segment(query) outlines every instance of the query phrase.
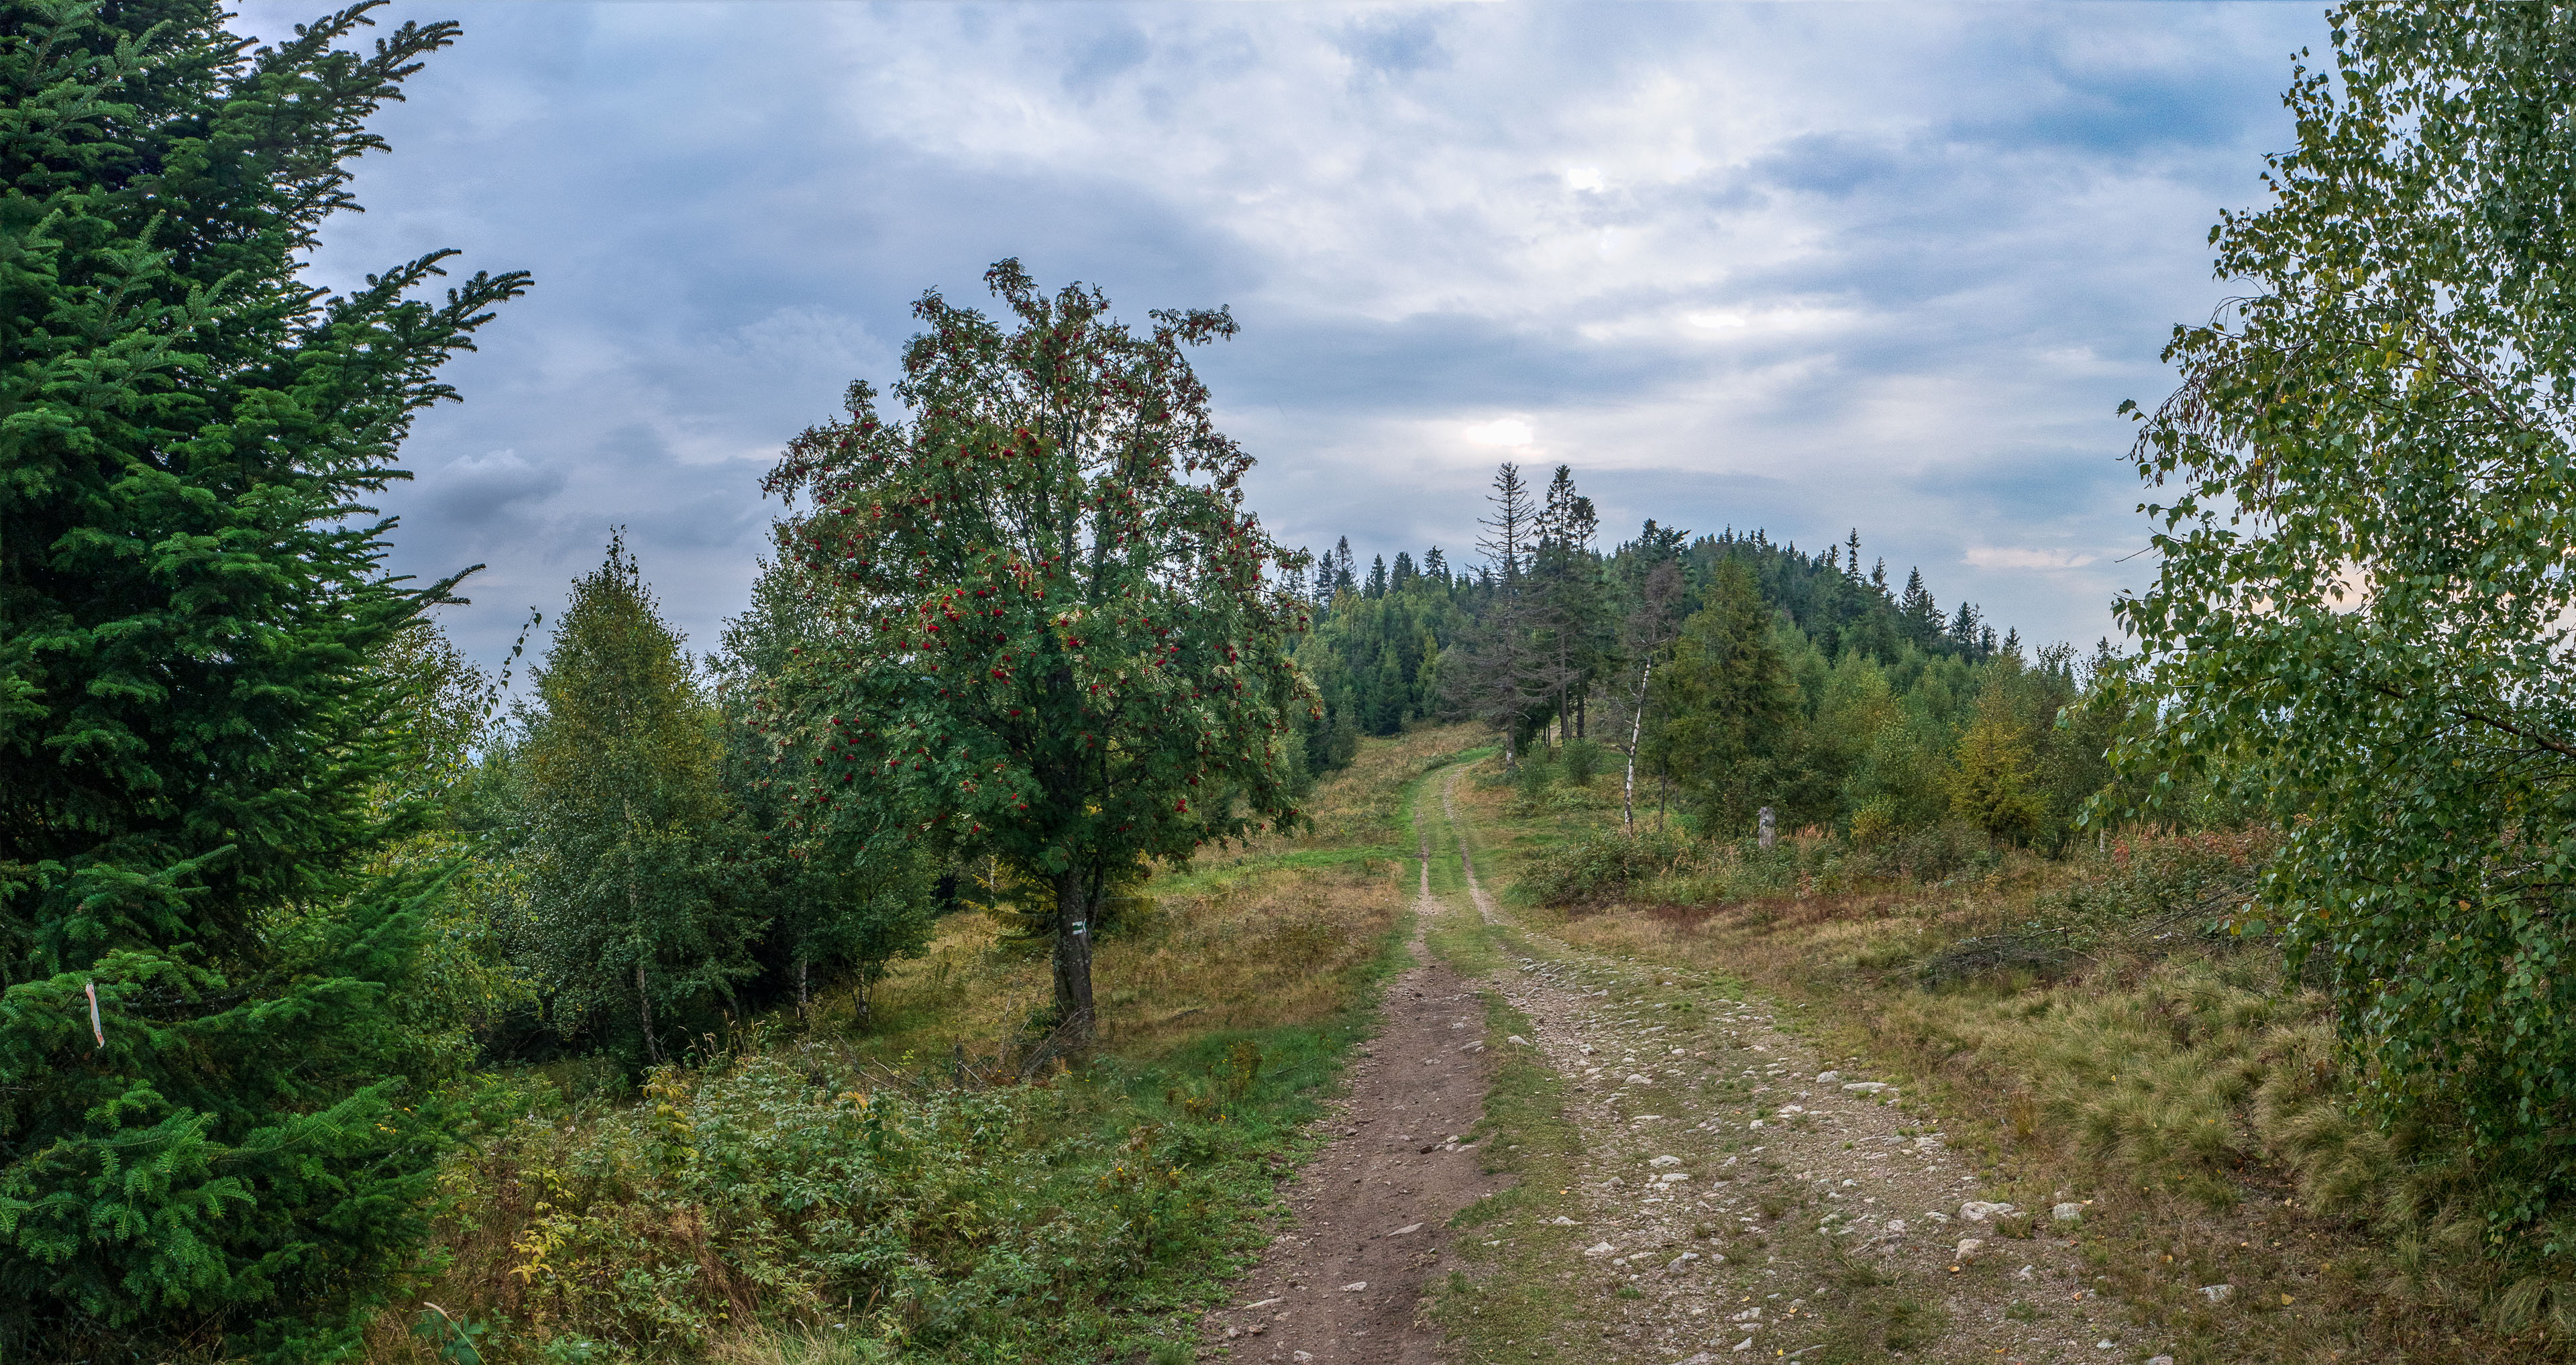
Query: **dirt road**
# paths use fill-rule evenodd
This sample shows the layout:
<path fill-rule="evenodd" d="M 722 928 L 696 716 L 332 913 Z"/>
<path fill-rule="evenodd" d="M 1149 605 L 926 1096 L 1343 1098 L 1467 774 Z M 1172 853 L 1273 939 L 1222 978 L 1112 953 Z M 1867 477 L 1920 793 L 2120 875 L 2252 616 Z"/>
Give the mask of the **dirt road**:
<path fill-rule="evenodd" d="M 1334 1363 L 1459 1360 L 1416 1311 L 1447 1270 L 1544 1278 L 1559 1311 L 1549 1330 L 1509 1342 L 1511 1359 L 1656 1362 L 1665 1365 L 1790 1358 L 1817 1365 L 1910 1359 L 2026 1365 L 2155 1361 L 2163 1346 L 2093 1289 L 2080 1252 L 2081 1204 L 2019 1209 L 1995 1199 L 1947 1145 L 1938 1121 L 1853 1060 L 1817 1056 L 1799 1019 L 1730 985 L 1589 955 L 1515 924 L 1476 877 L 1469 838 L 1457 840 L 1469 909 L 1514 956 L 1511 968 L 1467 981 L 1425 955 L 1418 925 L 1444 909 L 1430 893 L 1427 836 L 1412 970 L 1392 988 L 1385 1031 L 1355 1076 L 1335 1143 L 1296 1186 L 1297 1225 L 1246 1284 L 1246 1309 L 1212 1318 L 1209 1339 L 1239 1360 Z M 1480 992 L 1497 994 L 1532 1022 L 1527 1042 L 1559 1077 L 1582 1142 L 1565 1208 L 1547 1222 L 1574 1231 L 1558 1265 L 1462 1258 L 1441 1231 L 1444 1220 L 1490 1188 L 1470 1150 L 1449 1139 L 1472 1130 L 1484 1092 Z M 1442 783 L 1442 815 L 1457 833 L 1453 768 Z"/>
<path fill-rule="evenodd" d="M 1473 1145 L 1461 1141 L 1482 1114 L 1487 1076 L 1481 1007 L 1476 990 L 1427 952 L 1421 929 L 1438 907 L 1430 902 L 1426 841 L 1414 930 L 1407 947 L 1415 963 L 1389 986 L 1382 1029 L 1349 1072 L 1349 1092 L 1327 1121 L 1339 1137 L 1301 1175 L 1288 1195 L 1294 1219 L 1243 1283 L 1235 1307 L 1208 1316 L 1204 1339 L 1232 1347 L 1233 1360 L 1425 1365 L 1440 1361 L 1439 1332 L 1421 1318 L 1426 1287 L 1455 1266 L 1447 1225 L 1452 1216 L 1491 1189 Z"/>

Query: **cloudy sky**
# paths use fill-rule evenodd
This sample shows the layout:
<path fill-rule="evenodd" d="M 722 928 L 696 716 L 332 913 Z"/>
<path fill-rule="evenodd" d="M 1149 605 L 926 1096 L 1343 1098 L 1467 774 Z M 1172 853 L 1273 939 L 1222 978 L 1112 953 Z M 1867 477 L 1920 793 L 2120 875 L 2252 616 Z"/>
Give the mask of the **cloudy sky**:
<path fill-rule="evenodd" d="M 532 269 L 538 281 L 449 372 L 467 399 L 424 416 L 409 448 L 397 564 L 423 576 L 487 561 L 448 627 L 480 656 L 498 655 L 531 605 L 552 612 L 620 524 L 674 616 L 702 649 L 743 602 L 772 515 L 757 482 L 785 439 L 828 414 L 851 378 L 887 381 L 922 290 L 980 302 L 984 266 L 1017 255 L 1043 283 L 1097 282 L 1124 312 L 1228 303 L 1244 333 L 1201 359 L 1225 425 L 1259 457 L 1251 498 L 1279 539 L 1320 548 L 1347 534 L 1360 555 L 1467 545 L 1495 462 L 1569 466 L 1604 512 L 1605 548 L 1648 517 L 1700 531 L 1756 527 L 1813 546 L 1859 529 L 1867 552 L 2041 641 L 2108 633 L 2110 595 L 2148 570 L 2118 401 L 2167 391 L 2156 353 L 2175 322 L 2205 317 L 2226 288 L 2209 277 L 2206 231 L 2220 209 L 2256 202 L 2262 155 L 2289 140 L 2278 98 L 2294 50 L 2324 40 L 2316 4 L 1454 6 L 396 2 L 393 18 L 461 18 L 466 31 L 377 122 L 394 149 L 362 163 L 364 215 L 337 222 L 314 269 L 326 283 L 451 245 L 467 268 Z M 249 3 L 237 28 L 274 35 L 314 9 Z"/>

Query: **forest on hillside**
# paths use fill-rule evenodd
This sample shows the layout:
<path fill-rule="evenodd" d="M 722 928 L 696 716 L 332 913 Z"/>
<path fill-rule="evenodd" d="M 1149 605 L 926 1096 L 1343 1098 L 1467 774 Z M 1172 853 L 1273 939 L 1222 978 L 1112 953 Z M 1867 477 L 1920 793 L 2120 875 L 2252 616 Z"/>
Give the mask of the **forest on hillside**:
<path fill-rule="evenodd" d="M 2105 754 L 2122 712 L 2118 703 L 2087 705 L 2122 665 L 2105 640 L 2086 656 L 2062 642 L 2033 649 L 1964 600 L 1945 612 L 1916 568 L 1895 588 L 1883 558 L 1867 567 L 1860 532 L 1813 554 L 1758 530 L 1700 535 L 1646 521 L 1633 538 L 1602 549 L 1594 512 L 1565 465 L 1539 490 L 1505 463 L 1486 494 L 1486 536 L 1457 570 L 1440 547 L 1359 568 L 1346 537 L 1291 586 L 1314 600 L 1314 625 L 1296 652 L 1321 701 L 1305 727 L 1305 763 L 1317 773 L 1346 761 L 1359 735 L 1393 735 L 1408 724 L 1470 717 L 1493 727 L 1518 762 L 1616 767 L 1645 804 L 1706 838 L 1751 835 L 1758 810 L 1772 807 L 1780 829 L 1815 827 L 1876 849 L 1956 827 L 1975 839 L 2052 851 L 2065 845 L 2086 802 L 2110 780 Z"/>
<path fill-rule="evenodd" d="M 1589 508 L 1565 466 L 1536 500 L 1506 464 L 1490 492 L 1494 521 L 1506 530 L 1466 569 L 1452 570 L 1438 547 L 1360 572 L 1346 542 L 1263 583 L 1283 614 L 1305 617 L 1288 655 L 1313 694 L 1282 735 L 1280 787 L 1293 801 L 1352 758 L 1360 738 L 1469 718 L 1488 724 L 1536 779 L 1575 764 L 1632 783 L 1646 824 L 1724 840 L 1752 834 L 1758 809 L 1936 875 L 1984 848 L 2061 849 L 2109 773 L 2105 757 L 2118 710 L 2089 703 L 2120 663 L 2105 647 L 2081 663 L 2068 645 L 2026 651 L 1964 602 L 1945 616 L 1917 572 L 1895 593 L 1883 564 L 1859 573 L 1859 534 L 1815 556 L 1756 532 L 1696 537 L 1653 525 L 1605 553 L 1589 543 Z M 806 1005 L 817 990 L 858 990 L 923 941 L 932 918 L 965 905 L 1030 916 L 1052 895 L 1030 868 L 969 837 L 938 851 L 880 840 L 852 848 L 828 808 L 848 800 L 811 771 L 848 762 L 849 740 L 771 720 L 809 680 L 799 670 L 813 630 L 809 570 L 775 563 L 712 654 L 698 657 L 661 616 L 640 564 L 612 537 L 602 565 L 579 579 L 521 694 L 495 708 L 496 688 L 422 621 L 387 656 L 407 689 L 440 699 L 445 835 L 470 858 L 448 939 L 484 985 L 471 1048 L 483 1056 L 547 1057 L 571 1048 L 652 1064 L 745 1011 Z M 1141 850 L 1107 874 L 1113 888 L 1143 887 L 1166 863 Z"/>

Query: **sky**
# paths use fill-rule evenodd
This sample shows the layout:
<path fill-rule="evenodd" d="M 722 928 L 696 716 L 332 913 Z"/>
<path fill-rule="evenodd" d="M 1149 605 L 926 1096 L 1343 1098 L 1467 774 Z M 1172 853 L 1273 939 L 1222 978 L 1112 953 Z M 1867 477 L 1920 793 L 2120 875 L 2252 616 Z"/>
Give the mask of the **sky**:
<path fill-rule="evenodd" d="M 546 3 L 394 0 L 384 20 L 459 18 L 465 29 L 373 123 L 392 148 L 358 163 L 359 214 L 333 220 L 310 272 L 330 285 L 450 246 L 458 269 L 531 270 L 536 280 L 444 374 L 465 399 L 421 416 L 393 494 L 395 569 L 429 578 L 486 563 L 442 623 L 477 658 L 497 661 L 532 607 L 553 615 L 620 525 L 672 620 L 703 651 L 744 604 L 778 506 L 758 486 L 785 441 L 833 413 L 852 379 L 888 386 L 923 291 L 982 306 L 985 267 L 1017 256 L 1041 284 L 1095 283 L 1133 320 L 1150 309 L 1229 305 L 1242 334 L 1196 355 L 1222 426 L 1258 458 L 1247 500 L 1281 542 L 1324 549 L 1346 534 L 1360 560 L 1438 545 L 1465 563 L 1496 463 L 1568 467 L 1601 510 L 1605 551 L 1649 519 L 1699 532 L 1754 528 L 1817 549 L 1858 529 L 1865 554 L 2037 642 L 2116 636 L 2109 602 L 2153 573 L 2121 399 L 2153 405 L 2173 383 L 2157 355 L 2175 324 L 2205 319 L 2230 291 L 2210 274 L 2207 232 L 2221 210 L 2258 204 L 2263 157 L 2291 138 L 2279 99 L 2297 49 L 2325 42 L 2320 4 L 1556 5 Z M 277 36 L 318 8 L 246 3 L 235 30 Z"/>

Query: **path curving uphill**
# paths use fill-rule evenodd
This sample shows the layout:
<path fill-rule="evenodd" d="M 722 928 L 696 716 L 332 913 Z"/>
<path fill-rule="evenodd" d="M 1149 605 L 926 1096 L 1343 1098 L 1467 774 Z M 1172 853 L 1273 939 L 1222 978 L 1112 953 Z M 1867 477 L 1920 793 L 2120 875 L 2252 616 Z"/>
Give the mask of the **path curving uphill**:
<path fill-rule="evenodd" d="M 1273 1241 L 1228 1308 L 1207 1315 L 1202 1338 L 1238 1361 L 1424 1365 L 1444 1361 L 1440 1332 L 1422 1315 L 1427 1287 L 1458 1265 L 1447 1224 L 1493 1187 L 1468 1136 L 1482 1114 L 1488 1077 L 1478 991 L 1427 951 L 1422 930 L 1439 908 L 1429 885 L 1429 838 L 1425 832 L 1409 953 L 1414 963 L 1389 985 L 1383 1007 L 1383 1025 L 1348 1071 L 1348 1092 L 1322 1120 L 1336 1138 L 1300 1175 L 1286 1194 L 1294 1223 Z"/>

